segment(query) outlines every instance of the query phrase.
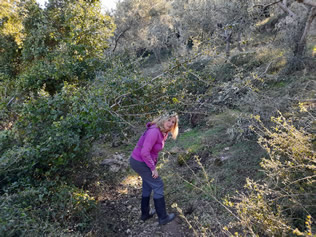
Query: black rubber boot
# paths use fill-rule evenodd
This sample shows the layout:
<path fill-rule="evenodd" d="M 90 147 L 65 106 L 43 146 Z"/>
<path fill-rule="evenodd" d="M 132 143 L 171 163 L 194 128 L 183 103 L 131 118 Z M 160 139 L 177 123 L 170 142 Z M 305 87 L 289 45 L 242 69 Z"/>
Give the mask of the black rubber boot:
<path fill-rule="evenodd" d="M 150 212 L 150 197 L 142 197 L 141 204 L 141 220 L 145 221 L 151 218 L 155 213 L 155 211 L 154 210 Z"/>
<path fill-rule="evenodd" d="M 164 225 L 170 222 L 175 218 L 175 214 L 173 213 L 167 214 L 166 210 L 165 201 L 164 197 L 158 199 L 154 199 L 155 208 L 158 216 L 158 220 L 160 225 Z"/>

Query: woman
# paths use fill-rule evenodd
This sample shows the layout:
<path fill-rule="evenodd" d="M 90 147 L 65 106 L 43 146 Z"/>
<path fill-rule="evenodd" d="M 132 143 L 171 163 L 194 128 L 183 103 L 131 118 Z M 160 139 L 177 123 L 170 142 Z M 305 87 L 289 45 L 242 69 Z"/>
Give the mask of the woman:
<path fill-rule="evenodd" d="M 162 180 L 159 176 L 156 166 L 158 159 L 158 154 L 163 148 L 169 132 L 172 134 L 172 138 L 176 139 L 178 132 L 178 117 L 176 113 L 169 113 L 155 119 L 154 121 L 147 124 L 147 129 L 140 138 L 131 155 L 130 162 L 131 167 L 142 177 L 142 189 L 141 212 L 141 219 L 144 221 L 152 217 L 155 213 L 150 213 L 149 202 L 150 204 L 150 197 L 152 190 L 154 193 L 153 198 L 155 207 L 158 217 L 159 224 L 162 225 L 169 223 L 175 218 L 175 213 L 167 214 L 166 210 L 163 187 L 164 185 Z"/>

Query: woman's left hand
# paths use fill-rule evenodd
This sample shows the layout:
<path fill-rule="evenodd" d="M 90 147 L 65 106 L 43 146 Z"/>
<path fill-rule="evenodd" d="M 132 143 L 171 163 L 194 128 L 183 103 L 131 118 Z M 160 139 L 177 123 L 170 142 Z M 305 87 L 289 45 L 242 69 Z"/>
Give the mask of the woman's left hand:
<path fill-rule="evenodd" d="M 154 170 L 152 170 L 152 177 L 155 179 L 159 177 L 158 172 L 156 169 Z"/>

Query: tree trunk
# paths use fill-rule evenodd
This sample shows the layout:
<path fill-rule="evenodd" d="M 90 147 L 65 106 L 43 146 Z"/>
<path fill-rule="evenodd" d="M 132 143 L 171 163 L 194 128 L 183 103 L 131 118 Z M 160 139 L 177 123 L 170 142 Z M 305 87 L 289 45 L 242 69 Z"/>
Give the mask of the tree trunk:
<path fill-rule="evenodd" d="M 154 47 L 153 50 L 154 54 L 156 59 L 159 64 L 161 63 L 161 52 L 160 48 L 156 47 Z"/>
<path fill-rule="evenodd" d="M 232 34 L 232 31 L 229 31 L 229 33 L 226 29 L 225 31 L 225 35 L 226 47 L 226 57 L 229 58 L 230 54 L 230 46 Z"/>
<path fill-rule="evenodd" d="M 297 32 L 296 33 L 296 39 L 295 44 L 293 50 L 293 55 L 292 59 L 290 59 L 285 70 L 284 69 L 285 74 L 291 74 L 292 72 L 304 69 L 304 59 L 303 59 L 305 51 L 307 35 L 313 21 L 316 16 L 316 7 L 314 7 L 309 9 L 309 11 L 305 17 L 301 20 L 297 19 L 299 20 L 299 28 Z"/>
<path fill-rule="evenodd" d="M 309 13 L 308 16 L 302 36 L 299 41 L 296 45 L 294 51 L 294 56 L 302 57 L 304 53 L 304 51 L 306 44 L 306 39 L 312 23 L 314 19 L 316 16 L 316 7 L 312 7 L 314 8 L 311 8 Z"/>
<path fill-rule="evenodd" d="M 238 42 L 237 43 L 237 47 L 240 52 L 243 52 L 243 50 L 241 46 L 241 42 L 240 44 L 241 40 L 241 32 L 238 32 L 237 40 Z"/>

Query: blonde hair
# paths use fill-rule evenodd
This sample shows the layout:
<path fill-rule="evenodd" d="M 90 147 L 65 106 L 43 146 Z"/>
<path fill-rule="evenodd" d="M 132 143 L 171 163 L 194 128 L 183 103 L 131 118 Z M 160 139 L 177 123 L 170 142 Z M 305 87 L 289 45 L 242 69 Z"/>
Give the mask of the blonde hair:
<path fill-rule="evenodd" d="M 163 133 L 164 131 L 164 122 L 169 119 L 174 117 L 175 119 L 175 123 L 173 127 L 170 131 L 174 140 L 177 138 L 178 134 L 178 127 L 179 119 L 177 113 L 173 112 L 169 113 L 166 113 L 154 119 L 151 123 L 156 125 Z"/>

